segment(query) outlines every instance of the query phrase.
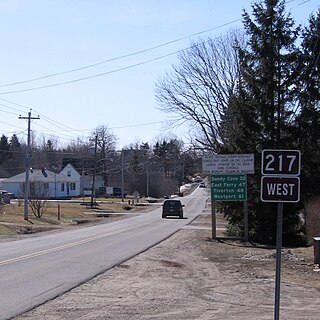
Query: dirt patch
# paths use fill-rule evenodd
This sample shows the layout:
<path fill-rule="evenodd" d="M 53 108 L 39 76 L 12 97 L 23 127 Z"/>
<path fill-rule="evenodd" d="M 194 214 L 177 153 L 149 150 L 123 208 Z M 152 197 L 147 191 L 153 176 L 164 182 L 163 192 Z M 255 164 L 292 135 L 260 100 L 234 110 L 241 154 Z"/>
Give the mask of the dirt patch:
<path fill-rule="evenodd" d="M 181 230 L 168 239 L 145 252 L 119 265 L 86 283 L 55 299 L 14 319 L 28 319 L 36 320 L 49 319 L 68 319 L 72 320 L 97 319 L 132 320 L 151 319 L 162 320 L 167 319 L 184 320 L 189 319 L 202 320 L 221 319 L 254 320 L 272 319 L 274 310 L 275 250 L 236 241 L 211 241 L 210 215 L 204 214 L 193 222 L 195 229 L 189 227 Z M 320 273 L 313 263 L 313 247 L 307 248 L 284 248 L 282 256 L 281 308 L 280 313 L 282 320 L 308 319 L 313 320 L 319 319 L 319 307 Z"/>

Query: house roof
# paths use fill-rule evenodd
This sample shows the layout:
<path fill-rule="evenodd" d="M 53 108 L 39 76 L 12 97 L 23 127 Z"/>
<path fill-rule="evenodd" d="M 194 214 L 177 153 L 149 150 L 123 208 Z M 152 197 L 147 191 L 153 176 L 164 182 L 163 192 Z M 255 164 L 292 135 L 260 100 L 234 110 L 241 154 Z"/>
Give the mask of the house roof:
<path fill-rule="evenodd" d="M 73 171 L 72 176 L 75 177 L 80 177 L 81 175 L 75 168 L 72 164 L 68 163 L 60 172 L 60 174 L 62 174 L 67 175 L 67 171 L 73 170 L 71 171 Z"/>
<path fill-rule="evenodd" d="M 64 169 L 69 168 L 73 169 L 75 172 L 79 173 L 71 163 L 68 163 L 68 164 L 64 166 L 60 172 L 62 172 Z"/>
<path fill-rule="evenodd" d="M 39 182 L 45 182 L 50 183 L 48 182 L 59 183 L 73 183 L 78 182 L 78 180 L 67 176 L 62 174 L 51 172 L 53 171 L 45 170 L 46 176 L 43 173 L 41 169 L 34 169 L 29 171 L 29 181 L 32 182 L 34 181 Z M 21 183 L 25 182 L 25 175 L 26 177 L 25 171 L 21 173 L 14 176 L 3 180 L 2 182 L 5 183 Z"/>

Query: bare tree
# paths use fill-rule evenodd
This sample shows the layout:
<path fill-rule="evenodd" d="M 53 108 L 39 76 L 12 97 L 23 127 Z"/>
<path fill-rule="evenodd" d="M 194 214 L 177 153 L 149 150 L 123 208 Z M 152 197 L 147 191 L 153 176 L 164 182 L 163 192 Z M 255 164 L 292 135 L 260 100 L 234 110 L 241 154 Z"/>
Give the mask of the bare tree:
<path fill-rule="evenodd" d="M 243 45 L 243 35 L 238 32 L 233 31 L 223 37 L 195 43 L 187 49 L 181 52 L 178 57 L 180 61 L 179 65 L 173 66 L 173 73 L 159 80 L 156 86 L 156 98 L 159 104 L 159 109 L 165 112 L 175 113 L 177 116 L 176 121 L 180 123 L 187 121 L 192 125 L 196 140 L 199 147 L 216 151 L 219 146 L 223 143 L 220 124 L 223 117 L 231 96 L 235 94 L 239 81 L 239 70 L 238 47 Z"/>
<path fill-rule="evenodd" d="M 114 153 L 117 140 L 117 138 L 111 130 L 105 125 L 101 125 L 97 127 L 93 133 L 93 135 L 97 141 L 97 155 L 96 159 L 97 163 L 97 171 L 103 175 L 105 187 L 107 184 L 107 157 L 112 153 Z"/>
<path fill-rule="evenodd" d="M 1 194 L 0 195 L 0 214 L 5 206 L 5 204 Z"/>
<path fill-rule="evenodd" d="M 82 157 L 88 156 L 90 145 L 89 140 L 88 142 L 87 137 L 77 137 L 76 139 L 70 142 L 69 143 L 63 150 L 64 153 L 69 153 L 70 156 L 75 155 L 73 156 Z"/>
<path fill-rule="evenodd" d="M 28 203 L 33 213 L 37 218 L 41 218 L 45 211 L 47 207 L 47 204 L 49 196 L 49 190 L 50 189 L 46 188 L 45 183 L 35 181 L 30 183 L 30 194 Z"/>

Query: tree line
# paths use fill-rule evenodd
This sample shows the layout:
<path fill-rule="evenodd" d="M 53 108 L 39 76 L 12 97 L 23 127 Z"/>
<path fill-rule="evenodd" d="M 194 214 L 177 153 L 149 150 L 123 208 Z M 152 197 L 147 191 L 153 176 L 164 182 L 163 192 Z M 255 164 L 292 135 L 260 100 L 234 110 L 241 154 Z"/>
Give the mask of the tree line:
<path fill-rule="evenodd" d="M 184 142 L 174 137 L 160 139 L 153 146 L 147 142 L 135 143 L 120 150 L 115 149 L 117 138 L 105 125 L 101 125 L 92 132 L 91 138 L 85 141 L 80 139 L 71 143 L 63 148 L 59 148 L 54 139 L 48 139 L 39 144 L 35 143 L 36 139 L 32 139 L 32 156 L 31 167 L 38 169 L 42 168 L 59 173 L 63 167 L 70 163 L 81 175 L 102 176 L 103 186 L 120 186 L 124 185 L 124 189 L 130 194 L 137 191 L 143 196 L 156 197 L 169 196 L 174 193 L 178 193 L 182 184 L 189 182 L 191 178 L 201 173 L 201 154 L 186 148 Z M 5 178 L 23 172 L 25 168 L 26 143 L 20 142 L 17 136 L 8 137 L 3 134 L 0 139 L 0 177 Z M 98 186 L 95 194 L 99 194 Z"/>

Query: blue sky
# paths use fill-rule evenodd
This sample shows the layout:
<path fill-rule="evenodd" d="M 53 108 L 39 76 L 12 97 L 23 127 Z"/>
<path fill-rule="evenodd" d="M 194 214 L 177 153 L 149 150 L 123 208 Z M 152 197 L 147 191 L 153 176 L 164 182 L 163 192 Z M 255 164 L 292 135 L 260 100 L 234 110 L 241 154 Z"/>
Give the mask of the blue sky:
<path fill-rule="evenodd" d="M 252 1 L 242 0 L 110 0 L 0 0 L 0 37 L 1 41 L 0 60 L 0 133 L 10 136 L 15 133 L 25 141 L 27 125 L 25 120 L 19 119 L 19 115 L 24 116 L 32 109 L 32 116 L 40 115 L 40 119 L 32 122 L 31 126 L 38 140 L 55 138 L 62 144 L 66 144 L 78 138 L 87 139 L 95 128 L 101 125 L 107 126 L 118 138 L 118 149 L 139 141 L 153 143 L 158 139 L 171 134 L 188 141 L 187 126 L 169 129 L 166 122 L 175 115 L 165 114 L 158 110 L 154 95 L 155 84 L 159 78 L 172 70 L 172 65 L 178 63 L 176 52 L 190 46 L 190 41 L 225 34 L 228 30 L 242 27 L 241 18 L 242 8 L 251 13 L 250 5 Z M 287 0 L 287 7 L 297 23 L 306 24 L 310 13 L 315 13 L 319 7 L 319 0 Z M 143 53 L 130 55 L 145 50 Z M 160 46 L 151 50 L 145 49 Z"/>

